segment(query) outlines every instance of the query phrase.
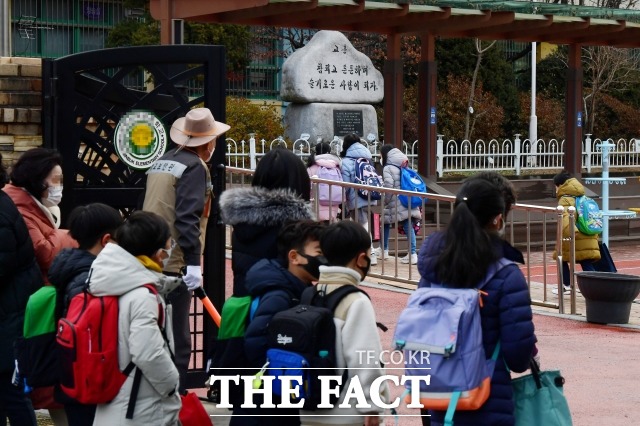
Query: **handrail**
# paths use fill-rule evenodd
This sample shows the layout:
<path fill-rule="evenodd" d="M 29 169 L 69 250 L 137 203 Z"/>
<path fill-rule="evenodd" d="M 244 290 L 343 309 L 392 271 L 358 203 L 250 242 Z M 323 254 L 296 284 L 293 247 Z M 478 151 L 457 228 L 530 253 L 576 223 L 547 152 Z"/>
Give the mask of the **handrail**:
<path fill-rule="evenodd" d="M 521 238 L 521 233 L 516 234 L 514 229 L 524 223 L 526 232 L 524 242 L 517 240 L 517 246 L 524 246 L 523 253 L 525 265 L 521 266 L 532 295 L 542 294 L 541 298 L 532 298 L 532 304 L 539 306 L 556 309 L 563 313 L 562 297 L 552 301 L 547 293 L 547 273 L 553 249 L 562 245 L 562 213 L 558 208 L 525 204 L 514 204 L 508 218 L 508 231 L 507 239 L 514 244 L 516 238 Z M 454 196 L 433 193 L 421 194 L 399 189 L 377 188 L 383 194 L 404 195 L 423 197 L 422 212 L 422 227 L 417 239 L 417 245 L 431 234 L 444 228 L 448 217 L 453 212 Z M 416 268 L 400 264 L 397 253 L 405 250 L 406 237 L 397 236 L 389 244 L 389 248 L 396 256 L 388 261 L 378 260 L 378 269 L 372 269 L 368 277 L 384 284 L 410 289 L 416 288 L 420 277 Z M 341 187 L 343 202 L 345 198 L 345 189 L 371 188 L 367 186 L 348 182 L 338 182 L 319 178 L 315 176 L 311 178 L 311 195 L 314 211 L 319 212 L 318 198 L 319 184 Z M 232 167 L 226 167 L 229 185 L 238 186 L 248 185 L 247 178 L 253 174 L 254 170 Z M 532 227 L 542 227 L 541 235 L 537 231 L 534 236 L 540 238 L 543 244 L 534 251 L 532 244 Z M 562 254 L 561 248 L 558 252 L 558 286 L 560 295 L 562 295 Z M 370 207 L 370 213 L 380 214 L 383 218 L 384 209 L 383 202 L 378 205 Z M 555 237 L 547 238 L 547 229 L 555 223 Z M 379 231 L 382 239 L 384 225 L 381 220 Z M 225 248 L 231 249 L 229 237 Z M 398 229 L 397 215 L 393 224 Z M 344 219 L 344 211 L 340 217 Z M 233 176 L 240 175 L 239 179 Z M 331 217 L 335 216 L 331 211 Z"/>

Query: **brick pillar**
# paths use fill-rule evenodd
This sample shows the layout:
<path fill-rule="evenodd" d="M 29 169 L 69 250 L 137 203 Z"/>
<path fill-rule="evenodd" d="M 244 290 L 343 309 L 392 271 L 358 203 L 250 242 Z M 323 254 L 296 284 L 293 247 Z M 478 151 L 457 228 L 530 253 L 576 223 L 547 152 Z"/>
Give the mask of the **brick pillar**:
<path fill-rule="evenodd" d="M 41 60 L 37 58 L 0 57 L 0 149 L 7 164 L 13 163 L 23 152 L 35 147 L 42 146 L 42 93 Z"/>

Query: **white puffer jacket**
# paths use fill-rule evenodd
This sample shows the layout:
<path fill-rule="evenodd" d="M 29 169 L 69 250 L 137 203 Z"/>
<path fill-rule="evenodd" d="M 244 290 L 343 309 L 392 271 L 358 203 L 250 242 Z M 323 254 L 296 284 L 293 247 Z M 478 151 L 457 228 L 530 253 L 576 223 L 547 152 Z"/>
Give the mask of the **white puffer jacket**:
<path fill-rule="evenodd" d="M 131 361 L 141 370 L 143 375 L 137 397 L 134 415 L 132 421 L 125 418 L 130 396 L 135 369 L 128 377 L 115 398 L 111 403 L 98 405 L 93 425 L 179 425 L 178 417 L 181 402 L 177 389 L 179 381 L 178 372 L 171 358 L 170 350 L 162 335 L 158 321 L 159 317 L 159 301 L 164 311 L 164 324 L 169 344 L 173 352 L 172 316 L 170 307 L 165 306 L 164 297 L 181 283 L 181 278 L 171 278 L 145 268 L 139 260 L 117 245 L 109 243 L 100 253 L 92 265 L 89 277 L 89 291 L 96 296 L 119 295 L 118 342 L 118 356 L 120 369 L 124 370 Z M 156 296 L 142 285 L 155 284 L 161 297 Z"/>

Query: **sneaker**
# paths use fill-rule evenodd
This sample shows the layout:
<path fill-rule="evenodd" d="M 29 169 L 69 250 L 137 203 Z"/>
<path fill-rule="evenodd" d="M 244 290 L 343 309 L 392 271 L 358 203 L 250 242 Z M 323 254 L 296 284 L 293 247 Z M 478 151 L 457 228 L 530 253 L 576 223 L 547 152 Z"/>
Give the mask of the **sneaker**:
<path fill-rule="evenodd" d="M 417 259 L 418 261 L 417 254 L 415 253 L 411 254 L 408 254 L 404 257 L 400 259 L 400 263 L 404 264 L 408 264 L 410 263 L 413 265 L 417 264 Z"/>
<path fill-rule="evenodd" d="M 378 263 L 376 254 L 372 251 L 370 258 L 370 265 L 373 266 L 377 265 L 377 263 Z"/>
<path fill-rule="evenodd" d="M 382 250 L 380 247 L 373 250 L 372 249 L 372 254 L 373 254 L 377 257 L 381 257 L 384 259 L 388 259 L 389 257 L 389 251 L 387 250 L 382 251 Z"/>
<path fill-rule="evenodd" d="M 563 286 L 564 290 L 563 291 L 563 295 L 570 295 L 570 287 L 568 286 Z M 556 288 L 552 288 L 551 291 L 552 294 L 557 295 L 558 293 L 558 289 Z"/>

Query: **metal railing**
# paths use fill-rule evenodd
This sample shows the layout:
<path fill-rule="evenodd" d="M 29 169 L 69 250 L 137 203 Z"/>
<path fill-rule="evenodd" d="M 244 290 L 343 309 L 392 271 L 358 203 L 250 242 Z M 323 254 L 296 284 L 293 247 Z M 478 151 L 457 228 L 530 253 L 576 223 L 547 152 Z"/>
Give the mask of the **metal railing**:
<path fill-rule="evenodd" d="M 562 294 L 561 266 L 557 272 L 558 279 L 557 283 L 549 282 L 549 276 L 554 276 L 552 254 L 557 244 L 561 244 L 562 226 L 562 215 L 557 212 L 556 208 L 521 204 L 515 204 L 509 214 L 506 238 L 515 246 L 522 249 L 526 265 L 519 265 L 528 283 L 534 305 L 563 310 L 561 299 L 550 296 L 547 290 L 557 285 L 561 296 Z M 408 242 L 406 237 L 396 233 L 399 223 L 397 215 L 390 231 L 389 251 L 396 255 L 387 261 L 379 258 L 377 268 L 371 270 L 368 277 L 381 283 L 412 289 L 416 287 L 420 278 L 416 266 L 400 264 L 399 255 L 407 253 Z M 380 188 L 383 198 L 385 194 L 418 196 L 422 198 L 421 215 L 421 228 L 416 238 L 416 248 L 420 248 L 421 243 L 433 233 L 444 229 L 453 210 L 455 197 L 436 194 L 418 194 L 397 189 Z M 345 189 L 368 188 L 363 185 L 328 180 L 312 177 L 312 203 L 317 215 L 320 207 L 317 202 L 319 185 L 324 184 L 341 187 L 343 202 L 346 196 Z M 227 188 L 250 185 L 253 170 L 233 167 L 226 167 Z M 381 239 L 383 235 L 384 206 L 379 202 L 368 208 L 368 217 L 378 213 L 381 219 L 377 231 Z M 335 220 L 343 220 L 347 218 L 347 212 L 336 207 L 329 207 L 335 210 Z M 227 250 L 231 250 L 231 238 L 227 238 L 226 245 Z M 334 218 L 334 210 L 330 212 L 330 216 Z M 230 236 L 230 226 L 226 235 Z"/>
<path fill-rule="evenodd" d="M 485 170 L 500 171 L 517 175 L 534 171 L 558 171 L 564 169 L 564 140 L 551 139 L 547 141 L 540 139 L 533 145 L 529 139 L 520 139 L 520 135 L 516 134 L 514 139 L 469 141 L 443 140 L 444 135 L 438 135 L 436 151 L 436 173 L 441 177 L 445 174 L 467 174 Z M 298 139 L 289 143 L 281 136 L 269 142 L 264 139 L 258 140 L 251 134 L 247 142 L 243 140 L 238 142 L 230 138 L 226 138 L 227 148 L 227 166 L 253 169 L 261 157 L 276 146 L 284 147 L 290 149 L 305 161 L 315 144 L 307 139 Z M 588 133 L 582 144 L 582 169 L 588 173 L 602 169 L 602 152 L 599 145 L 603 142 L 609 142 L 615 145 L 609 154 L 611 168 L 623 169 L 640 168 L 640 139 L 592 139 Z M 409 159 L 409 167 L 418 169 L 418 140 L 411 142 L 403 142 L 402 149 Z M 360 140 L 370 150 L 374 162 L 380 162 L 380 151 L 383 141 Z M 342 139 L 335 137 L 330 143 L 334 154 L 341 152 Z"/>

